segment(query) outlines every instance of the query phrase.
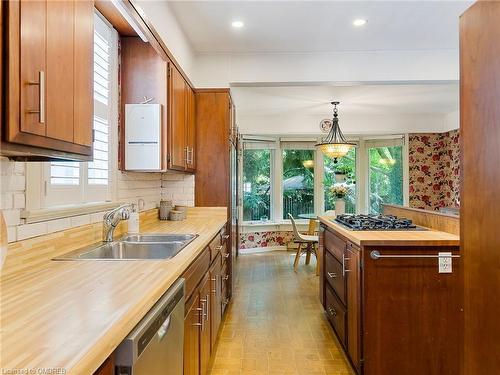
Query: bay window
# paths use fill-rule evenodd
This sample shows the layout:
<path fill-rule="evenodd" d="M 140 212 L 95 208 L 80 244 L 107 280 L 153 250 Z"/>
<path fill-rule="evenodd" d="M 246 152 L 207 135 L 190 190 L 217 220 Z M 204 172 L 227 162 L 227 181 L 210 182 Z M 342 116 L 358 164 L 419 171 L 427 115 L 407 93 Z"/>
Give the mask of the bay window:
<path fill-rule="evenodd" d="M 352 148 L 346 156 L 338 159 L 337 163 L 316 149 L 314 139 L 302 140 L 283 139 L 278 137 L 260 142 L 253 140 L 244 140 L 243 152 L 241 193 L 243 198 L 242 222 L 278 224 L 282 222 L 288 222 L 288 213 L 299 219 L 335 209 L 335 199 L 330 189 L 333 185 L 339 183 L 347 185 L 349 193 L 344 198 L 347 213 L 380 213 L 382 203 L 403 204 L 408 200 L 407 148 L 403 137 L 384 137 L 376 139 L 364 137 L 352 140 L 356 142 L 356 147 Z"/>

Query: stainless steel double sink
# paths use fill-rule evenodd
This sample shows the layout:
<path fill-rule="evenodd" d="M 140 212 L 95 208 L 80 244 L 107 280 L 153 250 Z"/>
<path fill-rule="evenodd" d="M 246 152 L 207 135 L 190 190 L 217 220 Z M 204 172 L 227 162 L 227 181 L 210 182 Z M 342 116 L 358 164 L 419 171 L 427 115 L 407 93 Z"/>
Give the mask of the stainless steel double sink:
<path fill-rule="evenodd" d="M 74 251 L 55 258 L 52 260 L 155 260 L 170 259 L 176 255 L 199 235 L 194 234 L 142 234 L 138 235 L 126 235 L 118 240 L 111 242 L 103 242 L 80 249 Z"/>

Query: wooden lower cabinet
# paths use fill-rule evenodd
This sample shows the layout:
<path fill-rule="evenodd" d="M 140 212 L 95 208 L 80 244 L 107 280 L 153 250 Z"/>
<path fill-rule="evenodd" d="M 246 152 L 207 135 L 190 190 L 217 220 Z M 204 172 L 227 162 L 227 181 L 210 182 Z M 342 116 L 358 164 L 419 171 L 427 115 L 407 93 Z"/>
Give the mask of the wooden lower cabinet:
<path fill-rule="evenodd" d="M 211 328 L 210 324 L 211 312 L 211 307 L 212 297 L 211 299 L 210 275 L 207 274 L 201 284 L 199 290 L 200 312 L 201 316 L 200 318 L 201 322 L 200 331 L 200 373 L 204 375 L 208 373 L 208 369 L 211 353 Z"/>
<path fill-rule="evenodd" d="M 350 246 L 345 252 L 346 269 L 347 277 L 346 281 L 347 307 L 347 350 L 353 365 L 359 373 L 361 369 L 361 339 L 361 313 L 360 309 L 361 303 L 360 274 L 360 249 L 354 246 Z"/>
<path fill-rule="evenodd" d="M 450 252 L 456 256 L 459 252 L 458 246 L 381 246 L 357 246 L 333 230 L 322 226 L 320 232 L 320 297 L 328 319 L 355 371 L 360 375 L 383 375 L 394 374 L 417 375 L 459 375 L 462 343 L 463 310 L 462 271 L 459 258 L 453 258 L 453 273 L 439 274 L 436 258 L 403 257 L 372 259 L 370 253 L 375 249 L 383 255 L 435 255 L 439 252 Z"/>
<path fill-rule="evenodd" d="M 113 356 L 110 356 L 99 368 L 93 375 L 114 375 L 114 360 Z"/>
<path fill-rule="evenodd" d="M 216 343 L 223 316 L 223 283 L 222 270 L 227 268 L 227 261 L 223 261 L 220 250 L 214 253 L 210 245 L 205 249 L 183 274 L 182 276 L 186 281 L 185 334 L 184 351 L 184 375 L 206 375 L 209 371 L 211 356 Z M 220 245 L 222 234 L 218 233 L 209 243 L 216 244 L 217 249 Z M 214 255 L 210 261 L 210 254 Z"/>
<path fill-rule="evenodd" d="M 211 288 L 211 294 L 212 302 L 210 306 L 212 315 L 211 322 L 211 333 L 212 331 L 211 340 L 212 346 L 215 345 L 222 317 L 222 303 L 221 270 L 221 256 L 222 255 L 218 254 L 213 263 L 211 267 L 209 272 L 210 276 Z"/>
<path fill-rule="evenodd" d="M 202 315 L 200 311 L 200 301 L 198 293 L 194 293 L 194 294 L 186 305 L 186 311 L 184 325 L 184 375 L 198 375 L 200 366 L 200 343 L 201 321 Z"/>

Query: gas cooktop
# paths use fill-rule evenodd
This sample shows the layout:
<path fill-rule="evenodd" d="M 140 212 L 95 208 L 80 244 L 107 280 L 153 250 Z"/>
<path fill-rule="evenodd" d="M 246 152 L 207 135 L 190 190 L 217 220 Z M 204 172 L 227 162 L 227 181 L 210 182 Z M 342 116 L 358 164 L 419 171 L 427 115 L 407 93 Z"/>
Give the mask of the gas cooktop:
<path fill-rule="evenodd" d="M 387 230 L 391 231 L 396 230 L 427 230 L 412 223 L 412 220 L 404 218 L 400 218 L 392 215 L 373 215 L 375 214 L 365 215 L 341 214 L 336 217 L 335 221 L 343 225 L 351 230 L 359 230 L 357 231 L 366 230 L 372 231 L 381 230 Z"/>

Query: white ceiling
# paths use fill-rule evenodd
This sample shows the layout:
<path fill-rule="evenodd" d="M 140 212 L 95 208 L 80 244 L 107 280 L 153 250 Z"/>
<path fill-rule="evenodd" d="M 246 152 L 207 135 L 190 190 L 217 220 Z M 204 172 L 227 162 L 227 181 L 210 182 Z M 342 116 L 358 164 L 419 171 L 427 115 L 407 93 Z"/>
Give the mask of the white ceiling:
<path fill-rule="evenodd" d="M 332 111 L 332 107 L 329 103 L 334 100 L 341 102 L 339 109 L 340 113 L 363 115 L 398 115 L 431 114 L 443 115 L 457 110 L 459 106 L 459 90 L 458 83 L 442 83 L 438 84 L 370 85 L 335 86 L 331 85 L 270 87 L 232 87 L 231 91 L 237 105 L 238 115 L 247 116 L 287 115 L 297 113 L 304 115 L 324 115 L 330 118 Z"/>
<path fill-rule="evenodd" d="M 327 52 L 338 51 L 452 49 L 458 49 L 458 16 L 473 2 L 469 1 L 174 1 L 169 3 L 176 17 L 196 52 L 254 53 L 259 52 Z M 357 28 L 352 25 L 352 21 L 357 18 L 364 18 L 369 21 L 365 26 Z M 230 24 L 234 20 L 242 20 L 245 24 L 244 29 L 233 29 Z"/>

